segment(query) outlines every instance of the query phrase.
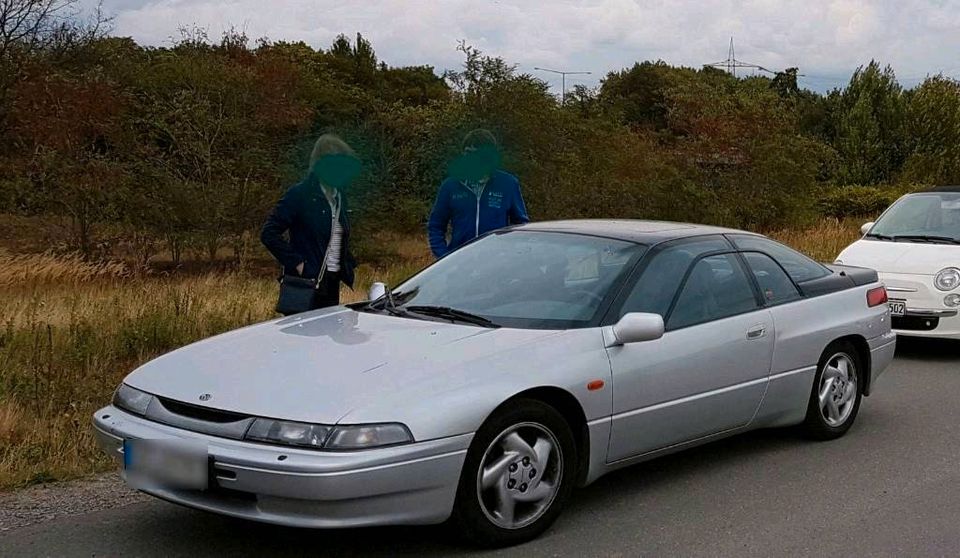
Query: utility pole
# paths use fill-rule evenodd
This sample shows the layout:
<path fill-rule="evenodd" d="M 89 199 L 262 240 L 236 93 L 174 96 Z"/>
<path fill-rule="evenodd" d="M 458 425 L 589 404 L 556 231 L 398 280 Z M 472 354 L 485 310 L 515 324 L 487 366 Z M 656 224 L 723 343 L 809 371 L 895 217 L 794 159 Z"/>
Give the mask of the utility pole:
<path fill-rule="evenodd" d="M 567 75 L 589 75 L 592 73 L 588 71 L 561 71 L 550 69 L 538 67 L 534 67 L 534 70 L 549 72 L 562 75 L 561 105 L 565 105 L 565 79 Z"/>

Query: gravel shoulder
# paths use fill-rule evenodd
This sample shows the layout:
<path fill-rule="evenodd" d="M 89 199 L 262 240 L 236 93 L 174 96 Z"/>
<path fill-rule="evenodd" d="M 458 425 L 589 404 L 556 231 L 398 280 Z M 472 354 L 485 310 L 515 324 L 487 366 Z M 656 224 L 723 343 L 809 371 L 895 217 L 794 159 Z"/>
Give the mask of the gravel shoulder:
<path fill-rule="evenodd" d="M 71 515 L 80 515 L 102 510 L 116 508 L 148 500 L 149 496 L 130 489 L 120 479 L 116 471 L 89 478 L 73 481 L 42 484 L 7 493 L 0 493 L 0 533 L 6 533 L 13 530 Z"/>

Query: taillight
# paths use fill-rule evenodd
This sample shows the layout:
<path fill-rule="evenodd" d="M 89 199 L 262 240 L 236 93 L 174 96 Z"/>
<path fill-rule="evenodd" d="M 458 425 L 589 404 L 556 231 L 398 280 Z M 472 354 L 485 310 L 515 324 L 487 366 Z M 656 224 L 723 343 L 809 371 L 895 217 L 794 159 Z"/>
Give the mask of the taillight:
<path fill-rule="evenodd" d="M 888 303 L 888 295 L 885 287 L 881 286 L 870 290 L 867 293 L 867 303 L 869 307 L 874 307 Z"/>

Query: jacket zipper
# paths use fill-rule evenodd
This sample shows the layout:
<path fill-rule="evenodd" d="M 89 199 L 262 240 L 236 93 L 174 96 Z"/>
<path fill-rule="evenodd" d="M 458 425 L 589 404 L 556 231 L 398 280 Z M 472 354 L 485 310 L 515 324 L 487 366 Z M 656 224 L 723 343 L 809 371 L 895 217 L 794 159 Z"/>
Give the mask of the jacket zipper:
<path fill-rule="evenodd" d="M 480 185 L 479 193 L 475 192 L 476 198 L 476 206 L 475 229 L 475 237 L 479 236 L 479 220 L 480 204 L 481 200 L 485 187 L 486 182 Z"/>

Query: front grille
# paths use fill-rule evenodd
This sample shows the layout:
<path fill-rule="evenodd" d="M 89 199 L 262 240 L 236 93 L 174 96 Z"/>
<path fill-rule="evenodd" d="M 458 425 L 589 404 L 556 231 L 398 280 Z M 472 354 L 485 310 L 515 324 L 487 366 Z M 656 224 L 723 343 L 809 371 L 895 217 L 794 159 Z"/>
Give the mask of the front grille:
<path fill-rule="evenodd" d="M 908 331 L 931 331 L 936 329 L 939 324 L 939 318 L 934 317 L 903 316 L 905 317 L 892 317 L 891 325 L 893 329 Z"/>
<path fill-rule="evenodd" d="M 165 409 L 174 414 L 202 421 L 224 424 L 225 423 L 233 423 L 250 418 L 248 415 L 193 405 L 161 397 L 157 397 Z"/>

